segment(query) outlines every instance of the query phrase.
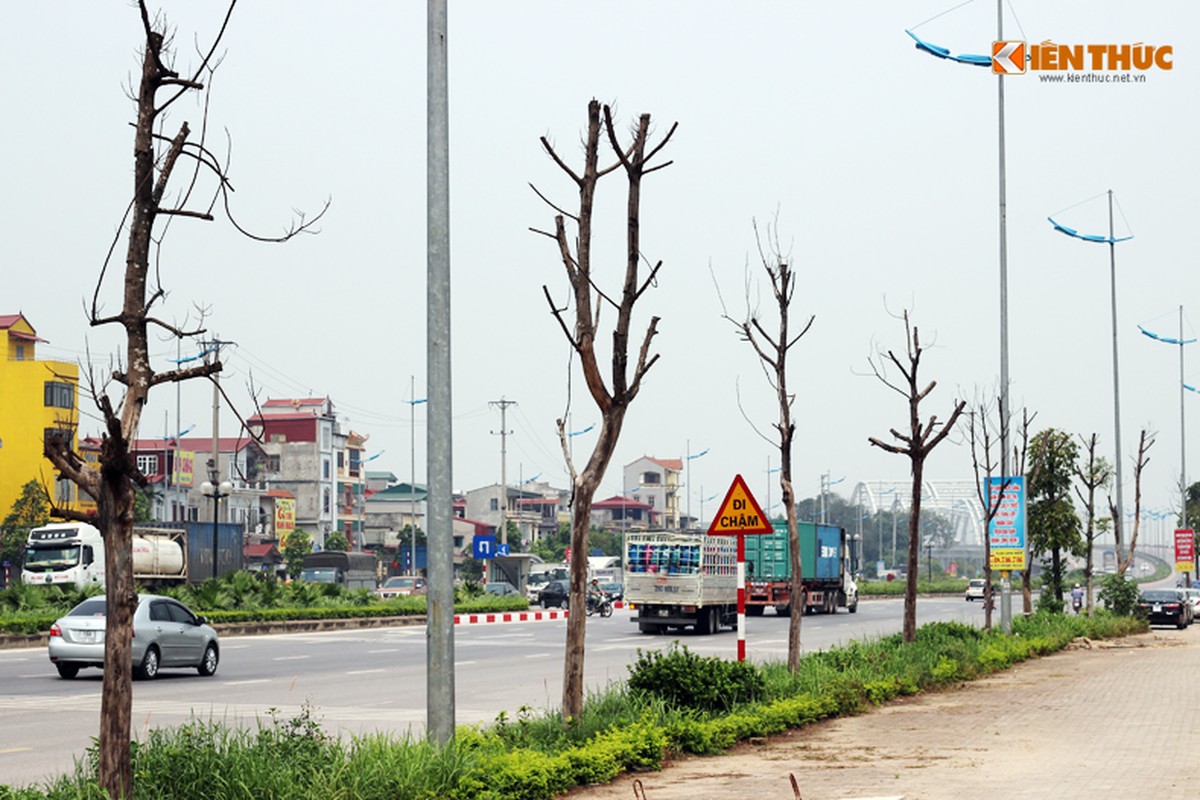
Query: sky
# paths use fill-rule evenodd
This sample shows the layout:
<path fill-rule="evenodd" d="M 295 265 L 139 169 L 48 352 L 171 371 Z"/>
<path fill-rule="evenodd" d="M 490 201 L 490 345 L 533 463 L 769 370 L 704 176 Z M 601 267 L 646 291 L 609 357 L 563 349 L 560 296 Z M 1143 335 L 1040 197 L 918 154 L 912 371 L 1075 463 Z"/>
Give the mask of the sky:
<path fill-rule="evenodd" d="M 794 480 L 801 498 L 817 494 L 823 476 L 846 498 L 857 482 L 906 480 L 909 461 L 867 443 L 908 422 L 907 401 L 870 375 L 870 358 L 905 345 L 899 313 L 907 308 L 927 346 L 919 378 L 938 382 L 920 412 L 945 420 L 957 399 L 995 397 L 1000 367 L 997 79 L 984 69 L 939 60 L 915 49 L 906 28 L 954 52 L 987 53 L 996 34 L 996 4 L 940 2 L 476 2 L 449 3 L 453 487 L 462 491 L 501 480 L 501 414 L 492 401 L 508 399 L 507 480 L 568 484 L 554 423 L 566 414 L 574 432 L 599 422 L 542 291 L 565 302 L 568 285 L 553 242 L 530 231 L 552 227 L 553 211 L 529 186 L 569 208 L 574 188 L 540 148 L 545 135 L 569 164 L 579 166 L 588 100 L 612 103 L 620 131 L 650 112 L 656 137 L 679 125 L 661 158 L 674 161 L 643 184 L 641 227 L 644 256 L 664 263 L 656 286 L 638 303 L 633 332 L 660 316 L 656 362 L 632 406 L 598 498 L 622 492 L 620 467 L 644 455 L 687 460 L 685 509 L 710 515 L 738 473 L 762 502 L 780 459 L 768 435 L 778 409 L 754 354 L 722 314 L 771 309 L 753 226 L 773 226 L 798 275 L 793 319 L 816 318 L 789 361 L 797 422 Z M 424 2 L 242 3 L 233 11 L 208 101 L 208 144 L 227 157 L 239 224 L 268 236 L 331 201 L 317 234 L 273 245 L 246 240 L 225 221 L 173 220 L 161 250 L 162 318 L 182 321 L 204 307 L 208 331 L 231 343 L 221 383 L 244 414 L 252 412 L 251 379 L 261 398 L 329 396 L 345 428 L 367 434 L 372 467 L 425 481 L 426 407 L 405 402 L 426 392 L 426 10 Z M 1036 412 L 1035 427 L 1099 435 L 1103 453 L 1114 455 L 1113 368 L 1108 248 L 1054 232 L 1046 215 L 1085 233 L 1107 234 L 1107 190 L 1114 192 L 1116 234 L 1135 236 L 1115 248 L 1125 505 L 1133 506 L 1132 460 L 1141 428 L 1158 433 L 1144 479 L 1144 506 L 1163 510 L 1175 504 L 1181 453 L 1179 349 L 1142 337 L 1137 325 L 1167 336 L 1195 336 L 1197 272 L 1190 266 L 1199 132 L 1200 9 L 1185 0 L 1142 3 L 1048 0 L 1005 5 L 1005 37 L 1033 42 L 1171 45 L 1173 70 L 1148 69 L 1143 83 L 1046 83 L 1032 73 L 1006 79 L 1009 354 L 1012 404 Z M 23 312 L 47 343 L 39 354 L 108 370 L 122 343 L 115 329 L 89 329 L 85 312 L 130 194 L 133 103 L 128 98 L 142 33 L 131 3 L 67 1 L 11 6 L 0 34 L 0 149 L 6 156 L 0 211 L 5 313 Z M 153 390 L 141 434 L 211 433 L 211 388 L 196 382 Z M 617 173 L 600 184 L 595 233 L 598 281 L 614 288 L 623 268 L 625 186 Z M 176 64 L 185 72 L 221 24 L 222 3 L 155 3 L 175 30 Z M 972 479 L 970 452 L 957 433 L 931 453 L 925 475 L 934 481 Z M 1187 462 L 1200 478 L 1200 397 L 1187 393 Z M 203 103 L 189 96 L 168 111 L 166 130 L 203 123 Z M 99 296 L 107 312 L 119 308 L 122 242 Z M 169 368 L 177 343 L 161 336 L 152 347 L 157 368 Z M 1186 347 L 1183 382 L 1200 386 L 1200 360 Z M 571 438 L 580 463 L 595 441 L 595 429 Z M 235 435 L 236 417 L 223 408 L 220 434 Z M 96 417 L 85 417 L 81 432 L 99 433 Z"/>

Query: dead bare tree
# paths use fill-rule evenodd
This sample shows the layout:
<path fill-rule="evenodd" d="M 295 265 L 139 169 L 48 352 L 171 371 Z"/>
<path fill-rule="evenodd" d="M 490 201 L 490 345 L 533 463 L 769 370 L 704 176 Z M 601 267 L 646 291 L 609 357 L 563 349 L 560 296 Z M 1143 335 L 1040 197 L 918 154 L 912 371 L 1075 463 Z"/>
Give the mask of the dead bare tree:
<path fill-rule="evenodd" d="M 669 161 L 650 167 L 650 163 L 671 138 L 678 124 L 674 124 L 657 145 L 650 145 L 650 114 L 640 114 L 628 146 L 621 147 L 613 124 L 611 108 L 594 100 L 589 103 L 583 173 L 578 173 L 565 163 L 545 136 L 540 139 L 546 153 L 575 184 L 579 192 L 578 213 L 567 213 L 534 187 L 534 191 L 556 211 L 553 232 L 531 229 L 556 241 L 573 297 L 564 307 L 556 304 L 548 287 L 542 287 L 552 313 L 579 360 L 585 383 L 601 415 L 600 431 L 588 462 L 573 480 L 570 576 L 570 601 L 564 664 L 563 717 L 569 725 L 582 714 L 585 628 L 585 598 L 589 525 L 593 499 L 616 447 L 627 409 L 640 390 L 643 378 L 659 357 L 650 351 L 660 317 L 651 316 L 630 374 L 630 332 L 635 304 L 656 281 L 661 261 L 641 272 L 640 209 L 642 178 L 673 163 Z M 619 168 L 625 171 L 627 186 L 627 222 L 624 275 L 619 296 L 601 290 L 592 262 L 594 198 L 599 180 Z M 612 333 L 611 389 L 606 383 L 594 348 L 600 324 L 601 309 L 607 304 L 617 310 Z M 602 135 L 616 158 L 610 165 L 598 166 Z M 567 232 L 567 217 L 575 224 L 574 238 Z M 566 437 L 562 421 L 558 420 L 559 437 Z M 573 323 L 567 319 L 573 305 Z"/>
<path fill-rule="evenodd" d="M 903 446 L 883 441 L 875 437 L 867 438 L 871 444 L 889 452 L 908 456 L 911 465 L 912 489 L 909 525 L 908 555 L 904 613 L 902 638 L 904 642 L 914 642 L 916 634 L 916 596 L 920 544 L 919 533 L 924 463 L 930 453 L 950 432 L 966 406 L 966 401 L 957 400 L 949 420 L 943 425 L 938 423 L 936 415 L 931 415 L 927 423 L 921 423 L 919 404 L 935 389 L 936 381 L 931 381 L 922 389 L 919 385 L 919 368 L 924 349 L 920 342 L 918 328 L 911 324 L 907 309 L 902 314 L 905 331 L 906 351 L 903 361 L 893 350 L 880 352 L 868 359 L 873 374 L 883 384 L 906 398 L 909 411 L 909 430 L 905 434 L 893 427 L 889 434 Z M 904 379 L 902 383 L 893 382 L 888 376 L 887 363 L 893 364 Z"/>
<path fill-rule="evenodd" d="M 790 309 L 795 290 L 795 274 L 790 258 L 784 256 L 780 247 L 777 224 L 768 227 L 766 249 L 757 222 L 753 224 L 761 265 L 767 275 L 776 307 L 775 333 L 768 331 L 757 309 L 751 305 L 748 276 L 745 315 L 736 319 L 723 309 L 723 318 L 732 323 L 742 340 L 748 342 L 758 357 L 768 383 L 775 392 L 779 417 L 774 426 L 778 436 L 777 445 L 781 460 L 780 475 L 781 496 L 787 519 L 791 574 L 788 652 L 788 666 L 791 671 L 799 669 L 801 650 L 801 621 L 805 604 L 803 591 L 801 549 L 799 544 L 797 515 L 792 479 L 792 450 L 795 428 L 791 413 L 795 395 L 787 389 L 787 361 L 789 352 L 812 326 L 815 316 L 811 316 L 798 333 L 790 332 Z"/>
<path fill-rule="evenodd" d="M 1096 494 L 1097 490 L 1110 484 L 1113 476 L 1113 469 L 1107 460 L 1097 454 L 1098 435 L 1093 433 L 1088 437 L 1078 436 L 1086 452 L 1086 464 L 1076 464 L 1075 475 L 1079 483 L 1074 487 L 1077 496 L 1084 507 L 1086 518 L 1085 522 L 1084 537 L 1086 551 L 1084 572 L 1086 588 L 1087 614 L 1091 615 L 1094 607 L 1093 590 L 1094 556 L 1093 552 L 1094 544 L 1102 529 L 1097 525 L 1096 512 Z"/>
<path fill-rule="evenodd" d="M 1138 450 L 1134 460 L 1134 472 L 1135 494 L 1132 530 L 1127 551 L 1123 552 L 1118 549 L 1117 556 L 1117 574 L 1123 577 L 1134 561 L 1135 554 L 1140 525 L 1141 491 L 1141 483 L 1143 472 L 1149 461 L 1148 452 L 1155 442 L 1156 434 L 1143 428 L 1140 432 Z M 1108 500 L 1114 523 L 1118 516 L 1116 506 L 1110 495 Z"/>
<path fill-rule="evenodd" d="M 153 314 L 166 295 L 159 272 L 162 236 L 173 217 L 213 220 L 212 209 L 221 201 L 227 217 L 237 230 L 259 241 L 283 241 L 310 228 L 321 216 L 292 225 L 281 237 L 258 237 L 245 230 L 230 213 L 227 168 L 205 144 L 203 132 L 196 139 L 185 120 L 172 138 L 160 134 L 168 107 L 188 91 L 202 92 L 216 65 L 215 55 L 235 5 L 231 1 L 220 30 L 207 53 L 200 53 L 200 65 L 187 76 L 176 72 L 165 23 L 159 18 L 151 19 L 144 0 L 138 3 L 145 42 L 135 100 L 134 192 L 121 227 L 104 260 L 89 309 L 89 326 L 117 325 L 125 330 L 125 354 L 108 381 L 89 377 L 89 391 L 102 416 L 104 427 L 98 469 L 86 469 L 67 435 L 47 436 L 45 454 L 59 471 L 96 501 L 95 517 L 56 507 L 54 516 L 91 522 L 105 538 L 107 611 L 106 615 L 105 664 L 100 717 L 98 776 L 100 786 L 114 799 L 132 795 L 131 742 L 131 671 L 118 667 L 131 661 L 131 624 L 137 598 L 132 565 L 132 537 L 135 491 L 148 483 L 129 452 L 152 387 L 198 378 L 212 378 L 223 369 L 218 356 L 198 365 L 158 371 L 151 363 L 147 331 L 152 325 L 181 338 L 195 339 L 205 332 L 201 323 L 189 329 L 166 323 Z M 127 236 L 122 307 L 118 314 L 104 314 L 100 298 L 111 260 L 122 236 Z M 190 207 L 189 202 L 204 180 L 211 177 L 215 186 L 205 208 Z M 107 393 L 113 382 L 123 387 L 124 395 L 115 400 Z"/>

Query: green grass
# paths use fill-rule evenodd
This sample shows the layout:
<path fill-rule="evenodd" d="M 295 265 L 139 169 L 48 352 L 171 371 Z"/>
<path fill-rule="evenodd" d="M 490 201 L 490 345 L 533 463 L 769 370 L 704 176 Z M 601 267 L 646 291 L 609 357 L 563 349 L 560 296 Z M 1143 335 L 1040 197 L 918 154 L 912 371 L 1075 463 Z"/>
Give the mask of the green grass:
<path fill-rule="evenodd" d="M 607 690 L 589 695 L 580 718 L 565 724 L 560 714 L 518 709 L 514 717 L 503 713 L 491 725 L 460 727 L 452 743 L 443 748 L 418 739 L 379 734 L 341 741 L 322 729 L 317 711 L 307 707 L 291 720 L 271 714 L 252 731 L 197 718 L 176 728 L 155 729 L 134 746 L 136 800 L 223 800 L 227 798 L 337 798 L 371 800 L 542 800 L 581 785 L 607 782 L 624 772 L 656 768 L 676 754 L 714 754 L 749 738 L 776 734 L 823 718 L 857 713 L 900 696 L 973 679 L 1059 649 L 1076 637 L 1107 638 L 1146 630 L 1144 621 L 1101 612 L 1092 618 L 1041 613 L 1014 620 L 1012 636 L 955 623 L 936 623 L 920 627 L 916 643 L 905 644 L 895 635 L 806 655 L 794 674 L 778 663 L 757 667 L 762 687 L 753 702 L 738 703 L 726 711 L 673 705 L 664 699 L 689 675 L 714 675 L 714 659 L 694 657 L 683 647 L 669 665 L 642 658 L 630 670 L 645 670 L 637 681 L 611 684 Z M 44 785 L 22 789 L 0 787 L 0 800 L 99 800 L 90 756 L 71 774 Z"/>

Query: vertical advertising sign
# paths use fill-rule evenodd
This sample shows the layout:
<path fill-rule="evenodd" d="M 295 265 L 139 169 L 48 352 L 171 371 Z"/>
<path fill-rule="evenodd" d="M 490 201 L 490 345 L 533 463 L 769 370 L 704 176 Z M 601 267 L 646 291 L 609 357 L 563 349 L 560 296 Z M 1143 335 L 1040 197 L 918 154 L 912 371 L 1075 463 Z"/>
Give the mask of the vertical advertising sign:
<path fill-rule="evenodd" d="M 295 530 L 295 500 L 291 498 L 275 498 L 275 535 L 281 549 L 285 548 L 287 537 Z"/>
<path fill-rule="evenodd" d="M 181 450 L 174 453 L 174 470 L 173 481 L 174 485 L 189 487 L 193 485 L 194 481 L 195 455 L 195 451 L 183 451 Z"/>
<path fill-rule="evenodd" d="M 1176 529 L 1174 533 L 1175 539 L 1175 571 L 1182 573 L 1192 573 L 1194 569 L 1195 547 L 1194 529 Z"/>
<path fill-rule="evenodd" d="M 990 565 L 992 570 L 1006 571 L 1021 571 L 1026 569 L 1025 524 L 1026 498 L 1024 476 L 1016 476 L 1007 478 L 995 477 L 988 479 L 986 496 L 989 510 L 995 507 L 999 497 L 999 506 L 989 525 Z"/>

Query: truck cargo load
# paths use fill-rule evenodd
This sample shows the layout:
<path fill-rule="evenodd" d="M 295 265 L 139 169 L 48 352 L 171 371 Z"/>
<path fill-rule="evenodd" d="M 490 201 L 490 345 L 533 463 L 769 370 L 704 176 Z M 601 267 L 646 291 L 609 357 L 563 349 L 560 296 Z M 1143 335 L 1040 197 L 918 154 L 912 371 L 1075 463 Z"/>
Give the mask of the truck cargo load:
<path fill-rule="evenodd" d="M 803 611 L 807 613 L 835 613 L 838 607 L 845 607 L 853 614 L 857 609 L 857 588 L 850 573 L 846 533 L 841 527 L 810 522 L 798 522 L 797 529 L 800 543 L 802 578 L 805 595 Z M 791 565 L 788 533 L 785 521 L 775 520 L 773 533 L 745 537 L 746 579 L 746 614 L 753 616 L 761 615 L 766 607 L 774 607 L 779 614 L 791 614 Z"/>
<path fill-rule="evenodd" d="M 737 618 L 737 542 L 734 536 L 710 536 L 700 533 L 639 532 L 625 534 L 624 601 L 637 609 L 634 619 L 642 633 L 658 633 L 691 626 L 700 634 L 713 634 L 722 626 L 735 627 Z"/>

